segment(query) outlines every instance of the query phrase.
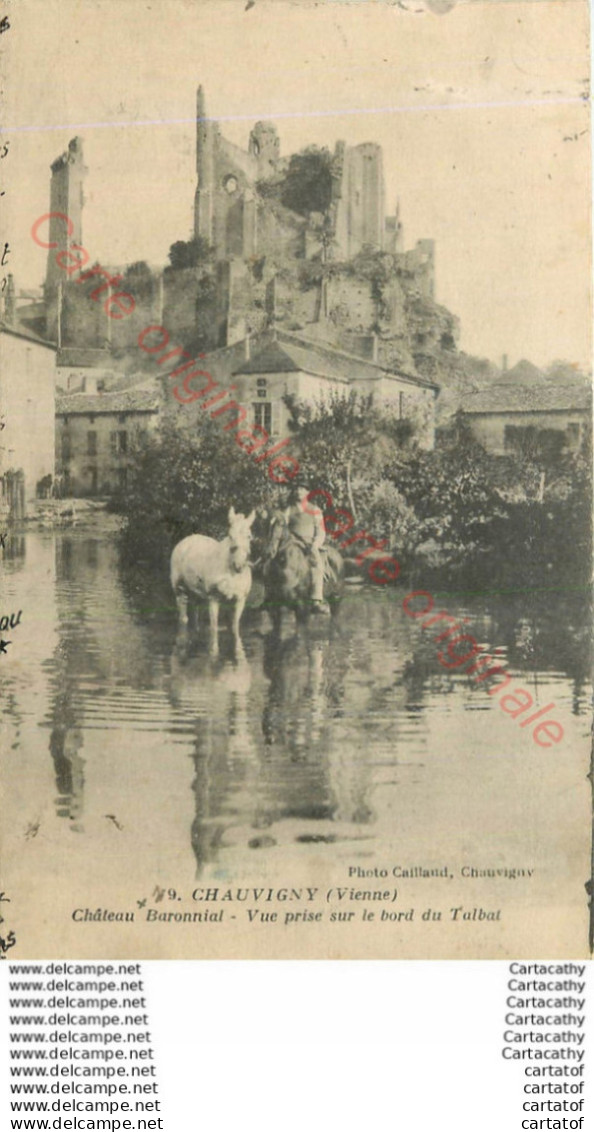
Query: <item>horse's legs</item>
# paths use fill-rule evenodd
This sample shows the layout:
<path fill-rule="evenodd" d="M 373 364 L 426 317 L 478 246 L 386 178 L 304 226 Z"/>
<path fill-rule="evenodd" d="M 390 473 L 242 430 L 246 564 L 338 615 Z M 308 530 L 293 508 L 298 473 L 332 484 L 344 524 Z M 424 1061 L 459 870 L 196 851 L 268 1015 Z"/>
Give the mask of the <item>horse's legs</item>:
<path fill-rule="evenodd" d="M 275 602 L 270 610 L 270 614 L 273 627 L 273 631 L 276 636 L 280 636 L 282 621 L 282 608 L 281 603 Z"/>
<path fill-rule="evenodd" d="M 219 602 L 214 598 L 210 596 L 209 601 L 210 644 L 210 652 L 214 655 L 218 654 L 218 626 Z"/>
<path fill-rule="evenodd" d="M 175 593 L 175 597 L 179 616 L 179 625 L 180 629 L 188 629 L 188 594 L 181 590 L 177 590 Z"/>
<path fill-rule="evenodd" d="M 300 625 L 306 624 L 309 619 L 310 608 L 307 604 L 303 607 L 295 607 L 295 616 L 296 622 Z"/>
<path fill-rule="evenodd" d="M 246 598 L 236 600 L 233 611 L 232 624 L 232 629 L 235 639 L 239 641 L 240 635 L 240 622 L 246 602 Z"/>

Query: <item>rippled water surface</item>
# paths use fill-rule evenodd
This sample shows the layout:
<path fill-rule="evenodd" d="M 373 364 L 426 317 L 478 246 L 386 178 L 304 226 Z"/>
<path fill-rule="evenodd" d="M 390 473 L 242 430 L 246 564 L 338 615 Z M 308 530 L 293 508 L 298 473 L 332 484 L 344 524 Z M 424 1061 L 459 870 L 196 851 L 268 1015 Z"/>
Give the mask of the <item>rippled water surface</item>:
<path fill-rule="evenodd" d="M 199 634 L 187 655 L 176 649 L 176 616 L 166 579 L 121 573 L 113 534 L 75 532 L 57 535 L 34 533 L 13 540 L 11 556 L 4 561 L 3 612 L 24 610 L 2 665 L 4 782 L 15 842 L 36 845 L 35 866 L 51 883 L 74 876 L 81 884 L 118 868 L 142 893 L 150 883 L 275 873 L 287 862 L 328 857 L 362 864 L 387 859 L 411 863 L 494 859 L 519 866 L 559 854 L 565 817 L 543 771 L 550 759 L 481 686 L 438 663 L 436 646 L 402 610 L 403 591 L 351 587 L 333 626 L 298 631 L 287 616 L 281 641 L 274 641 L 267 614 L 248 609 L 243 622 L 244 658 L 234 658 L 229 632 L 222 632 L 219 659 L 210 659 L 204 634 Z M 469 619 L 467 627 L 485 647 L 497 648 L 516 679 L 541 706 L 551 701 L 566 731 L 565 753 L 587 735 L 586 645 L 574 603 L 543 596 L 444 598 L 440 607 Z"/>

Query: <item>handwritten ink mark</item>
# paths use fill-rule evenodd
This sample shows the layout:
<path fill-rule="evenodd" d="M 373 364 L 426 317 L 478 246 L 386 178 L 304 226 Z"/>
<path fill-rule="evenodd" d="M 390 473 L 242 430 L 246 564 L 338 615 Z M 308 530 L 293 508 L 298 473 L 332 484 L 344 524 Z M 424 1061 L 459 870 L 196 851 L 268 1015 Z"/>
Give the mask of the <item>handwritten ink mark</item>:
<path fill-rule="evenodd" d="M 10 250 L 9 243 L 5 242 L 1 260 L 0 261 L 0 266 L 4 266 L 8 262 L 8 258 L 10 254 Z"/>
<path fill-rule="evenodd" d="M 40 826 L 40 820 L 29 824 L 25 832 L 25 839 L 31 839 L 37 836 Z"/>
<path fill-rule="evenodd" d="M 4 958 L 6 952 L 16 945 L 16 937 L 14 931 L 11 930 L 5 940 L 0 937 L 0 958 Z"/>
<path fill-rule="evenodd" d="M 136 901 L 138 908 L 141 909 L 145 907 L 147 902 L 146 898 L 144 898 L 144 899 Z"/>
<path fill-rule="evenodd" d="M 119 822 L 116 817 L 112 814 L 106 814 L 104 818 L 111 820 L 118 830 L 123 831 L 123 826 Z"/>
<path fill-rule="evenodd" d="M 7 548 L 6 547 L 6 543 L 5 541 L 8 536 L 8 532 L 3 532 L 5 533 L 0 533 L 0 547 L 3 549 Z"/>
<path fill-rule="evenodd" d="M 12 642 L 8 641 L 5 641 L 0 639 L 0 654 L 2 653 L 6 653 L 7 649 L 7 646 Z"/>
<path fill-rule="evenodd" d="M 2 34 L 10 29 L 11 25 L 9 21 L 9 16 L 4 16 L 0 21 L 0 34 Z"/>

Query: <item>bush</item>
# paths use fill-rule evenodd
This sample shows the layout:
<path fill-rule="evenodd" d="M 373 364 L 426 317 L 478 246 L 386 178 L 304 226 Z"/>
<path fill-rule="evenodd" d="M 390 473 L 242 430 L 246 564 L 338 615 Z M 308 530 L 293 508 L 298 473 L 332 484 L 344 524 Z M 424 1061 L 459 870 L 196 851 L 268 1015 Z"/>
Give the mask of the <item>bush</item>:
<path fill-rule="evenodd" d="M 169 425 L 132 452 L 126 489 L 113 504 L 124 517 L 123 540 L 127 558 L 135 561 L 162 562 L 167 560 L 175 544 L 190 533 L 201 533 L 220 539 L 227 533 L 227 514 L 231 503 L 239 511 L 247 514 L 256 506 L 271 499 L 272 486 L 261 467 L 222 432 L 219 424 L 205 417 L 194 434 L 186 434 Z"/>
<path fill-rule="evenodd" d="M 204 237 L 197 237 L 187 241 L 177 241 L 172 244 L 169 250 L 168 257 L 170 261 L 170 266 L 167 270 L 175 269 L 176 270 L 203 265 L 210 263 L 213 257 L 213 250 Z"/>
<path fill-rule="evenodd" d="M 123 278 L 124 285 L 127 289 L 136 299 L 141 300 L 145 299 L 151 296 L 153 291 L 153 274 L 148 264 L 144 261 L 136 261 L 128 266 L 125 271 Z"/>

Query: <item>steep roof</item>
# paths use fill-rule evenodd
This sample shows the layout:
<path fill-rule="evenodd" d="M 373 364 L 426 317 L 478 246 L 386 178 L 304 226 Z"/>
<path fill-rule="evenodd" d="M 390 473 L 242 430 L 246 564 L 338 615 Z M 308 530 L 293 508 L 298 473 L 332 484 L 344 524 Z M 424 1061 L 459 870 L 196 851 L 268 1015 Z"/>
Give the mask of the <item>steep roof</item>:
<path fill-rule="evenodd" d="M 0 332 L 8 334 L 34 343 L 56 351 L 56 345 L 40 337 L 33 332 L 21 326 L 14 327 L 9 325 L 4 322 L 0 322 Z"/>
<path fill-rule="evenodd" d="M 357 381 L 375 382 L 385 378 L 394 378 L 416 386 L 437 390 L 439 386 L 422 377 L 392 370 L 353 354 L 279 330 L 276 338 L 265 344 L 233 371 L 236 375 L 288 372 L 304 372 L 350 385 Z"/>
<path fill-rule="evenodd" d="M 534 386 L 507 385 L 498 383 L 486 389 L 467 396 L 463 409 L 466 414 L 493 413 L 505 413 L 573 411 L 585 411 L 589 409 L 591 401 L 591 392 L 589 388 L 577 385 L 551 386 L 546 385 Z"/>
<path fill-rule="evenodd" d="M 159 394 L 152 383 L 145 384 L 131 389 L 97 394 L 75 393 L 56 396 L 56 415 L 81 415 L 108 413 L 155 412 L 159 409 L 160 401 Z"/>
<path fill-rule="evenodd" d="M 544 375 L 542 371 L 532 363 L 526 359 L 522 359 L 512 368 L 505 371 L 501 377 L 497 380 L 497 384 L 512 384 L 529 386 L 533 384 L 538 385 L 544 381 Z"/>

